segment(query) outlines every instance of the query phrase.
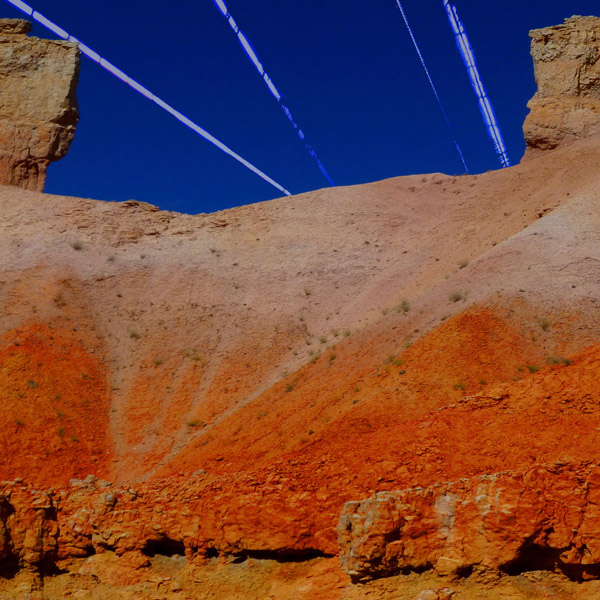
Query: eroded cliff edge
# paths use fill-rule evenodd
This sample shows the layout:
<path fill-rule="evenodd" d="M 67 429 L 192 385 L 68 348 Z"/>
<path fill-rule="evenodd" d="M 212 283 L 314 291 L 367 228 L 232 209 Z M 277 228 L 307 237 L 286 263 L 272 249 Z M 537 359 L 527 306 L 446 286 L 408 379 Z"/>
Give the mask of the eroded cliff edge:
<path fill-rule="evenodd" d="M 76 44 L 64 41 L 46 40 L 27 36 L 32 27 L 28 21 L 16 19 L 0 19 L 0 183 L 37 191 L 43 191 L 48 164 L 62 158 L 67 154 L 73 138 L 79 114 L 77 106 L 76 93 L 80 62 L 80 54 Z"/>
<path fill-rule="evenodd" d="M 527 146 L 526 158 L 536 155 L 540 151 L 552 149 L 560 145 L 600 134 L 600 18 L 592 16 L 587 17 L 573 16 L 560 25 L 530 31 L 532 40 L 531 51 L 533 60 L 537 92 L 528 105 L 530 112 L 524 124 L 524 133 Z"/>

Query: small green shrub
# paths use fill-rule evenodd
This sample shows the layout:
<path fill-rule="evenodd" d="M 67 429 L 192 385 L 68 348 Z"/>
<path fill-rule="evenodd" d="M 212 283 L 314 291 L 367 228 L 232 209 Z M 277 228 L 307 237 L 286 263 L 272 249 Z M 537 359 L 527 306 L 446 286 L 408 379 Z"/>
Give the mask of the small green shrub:
<path fill-rule="evenodd" d="M 466 295 L 464 292 L 458 291 L 454 291 L 449 294 L 449 300 L 456 303 L 464 299 L 465 299 Z"/>
<path fill-rule="evenodd" d="M 527 368 L 528 369 L 530 373 L 535 373 L 539 371 L 540 369 L 540 367 L 536 365 L 528 365 Z"/>
<path fill-rule="evenodd" d="M 459 269 L 464 269 L 467 265 L 468 267 L 469 262 L 468 260 L 462 260 L 457 264 L 459 265 Z"/>
<path fill-rule="evenodd" d="M 187 426 L 191 428 L 196 428 L 201 426 L 201 422 L 198 420 L 191 420 L 187 422 Z"/>
<path fill-rule="evenodd" d="M 408 300 L 404 299 L 396 306 L 396 312 L 406 313 L 410 311 L 410 303 Z"/>
<path fill-rule="evenodd" d="M 285 392 L 288 393 L 292 392 L 295 388 L 295 384 L 290 384 L 285 388 Z"/>
<path fill-rule="evenodd" d="M 546 363 L 549 365 L 558 365 L 569 366 L 572 362 L 571 360 L 560 356 L 548 356 L 550 357 L 546 357 Z"/>
<path fill-rule="evenodd" d="M 63 427 L 59 427 L 57 431 L 58 435 L 61 439 L 64 437 L 65 433 L 65 428 Z"/>
<path fill-rule="evenodd" d="M 73 249 L 78 251 L 83 249 L 83 244 L 79 241 L 75 241 L 71 243 L 71 246 Z"/>
<path fill-rule="evenodd" d="M 540 318 L 542 319 L 538 319 L 538 323 L 542 330 L 546 331 L 550 329 L 551 325 L 548 319 L 546 318 Z"/>
<path fill-rule="evenodd" d="M 33 389 L 38 388 L 39 388 L 39 384 L 38 384 L 33 380 L 30 379 L 28 382 L 28 386 Z"/>
<path fill-rule="evenodd" d="M 455 390 L 459 390 L 463 391 L 466 390 L 466 386 L 464 383 L 460 382 L 455 384 L 454 383 L 453 389 Z"/>
<path fill-rule="evenodd" d="M 343 334 L 345 338 L 350 337 L 351 333 L 352 332 L 348 329 L 346 329 Z"/>
<path fill-rule="evenodd" d="M 137 340 L 141 338 L 141 336 L 138 332 L 134 330 L 130 330 L 129 333 L 129 337 L 133 339 Z"/>

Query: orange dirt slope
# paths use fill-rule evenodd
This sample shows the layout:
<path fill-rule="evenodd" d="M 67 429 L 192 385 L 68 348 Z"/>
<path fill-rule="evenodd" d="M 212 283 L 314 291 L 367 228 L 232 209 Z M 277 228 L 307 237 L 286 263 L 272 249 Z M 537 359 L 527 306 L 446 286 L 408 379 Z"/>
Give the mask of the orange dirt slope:
<path fill-rule="evenodd" d="M 528 375 L 527 367 L 543 365 L 550 356 L 569 356 L 599 341 L 595 249 L 598 243 L 597 174 L 600 146 L 595 140 L 586 140 L 510 169 L 471 177 L 413 176 L 349 188 L 321 191 L 210 215 L 175 215 L 135 201 L 119 204 L 47 196 L 3 187 L 0 196 L 3 214 L 0 239 L 0 330 L 6 334 L 34 318 L 39 324 L 88 332 L 83 346 L 103 371 L 107 408 L 97 419 L 108 419 L 102 452 L 114 457 L 105 469 L 119 482 L 135 482 L 185 469 L 235 470 L 258 467 L 304 449 L 348 420 L 376 414 L 392 425 L 484 389 L 490 384 Z M 23 475 L 35 479 L 39 470 L 31 460 Z"/>
<path fill-rule="evenodd" d="M 112 450 L 108 428 L 109 393 L 104 366 L 81 345 L 73 331 L 33 321 L 7 333 L 0 343 L 0 388 L 2 395 L 0 406 L 0 442 L 4 458 L 2 476 L 9 479 L 34 474 L 38 484 L 49 486 L 65 485 L 72 477 L 84 477 L 91 472 L 107 478 L 112 468 Z"/>

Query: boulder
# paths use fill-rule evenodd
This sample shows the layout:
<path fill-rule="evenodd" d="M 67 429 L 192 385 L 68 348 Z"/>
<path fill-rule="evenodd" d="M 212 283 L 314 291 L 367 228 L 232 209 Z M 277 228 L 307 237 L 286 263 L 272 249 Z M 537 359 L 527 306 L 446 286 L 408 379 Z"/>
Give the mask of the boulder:
<path fill-rule="evenodd" d="M 600 565 L 600 514 L 597 509 L 600 498 L 600 466 L 558 464 L 534 467 L 526 471 L 497 473 L 423 488 L 378 493 L 366 500 L 346 503 L 337 526 L 341 566 L 355 582 L 403 573 L 433 570 L 441 575 L 465 576 L 476 570 L 513 574 L 534 570 L 559 571 L 576 580 L 597 577 Z"/>

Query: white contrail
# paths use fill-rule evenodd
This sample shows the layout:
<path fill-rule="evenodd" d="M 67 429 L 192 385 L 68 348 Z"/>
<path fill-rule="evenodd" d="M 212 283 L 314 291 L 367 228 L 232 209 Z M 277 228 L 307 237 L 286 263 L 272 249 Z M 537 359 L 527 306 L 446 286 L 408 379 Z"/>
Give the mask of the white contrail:
<path fill-rule="evenodd" d="M 155 103 L 202 137 L 239 162 L 254 173 L 289 197 L 290 192 L 251 163 L 236 153 L 215 137 L 155 95 L 86 45 L 35 10 L 21 0 L 5 0 L 62 38 L 77 44 L 81 52 L 142 95 Z"/>
<path fill-rule="evenodd" d="M 241 30 L 229 12 L 224 0 L 213 0 L 214 4 L 225 18 L 236 35 L 245 53 L 260 75 L 263 79 L 268 89 L 273 96 L 280 104 L 286 116 L 296 131 L 300 139 L 309 153 L 316 161 L 319 169 L 328 182 L 333 187 L 334 183 L 327 172 L 324 166 L 311 146 L 306 140 L 305 134 L 299 127 L 295 121 L 290 111 L 282 102 L 282 96 L 266 72 L 256 53 L 245 34 Z"/>
<path fill-rule="evenodd" d="M 399 9 L 421 63 L 438 104 L 457 150 L 466 172 L 469 173 L 469 171 L 460 146 L 454 134 L 445 110 L 426 64 L 419 47 L 400 0 L 395 0 Z"/>
<path fill-rule="evenodd" d="M 443 0 L 444 6 L 446 10 L 451 27 L 456 37 L 457 46 L 466 68 L 474 91 L 478 99 L 479 107 L 489 135 L 493 141 L 494 147 L 500 159 L 502 166 L 506 167 L 510 166 L 510 162 L 504 142 L 495 114 L 492 104 L 488 97 L 477 67 L 474 53 L 463 25 L 458 16 L 456 7 L 450 4 L 449 0 Z"/>

